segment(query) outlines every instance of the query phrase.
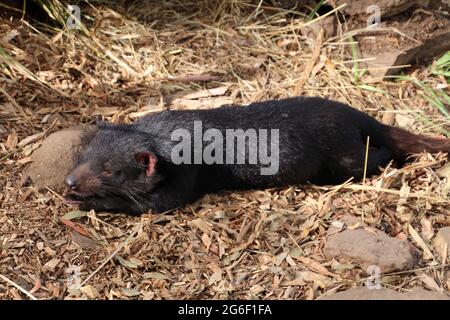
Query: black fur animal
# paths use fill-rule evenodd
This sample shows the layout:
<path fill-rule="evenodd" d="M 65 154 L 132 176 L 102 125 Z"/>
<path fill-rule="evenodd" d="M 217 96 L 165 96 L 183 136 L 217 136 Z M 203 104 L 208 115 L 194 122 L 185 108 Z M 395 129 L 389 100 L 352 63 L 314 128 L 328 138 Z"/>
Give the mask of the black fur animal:
<path fill-rule="evenodd" d="M 338 184 L 352 177 L 362 179 L 365 160 L 366 140 L 370 136 L 370 146 L 366 174 L 372 174 L 393 159 L 402 163 L 410 153 L 450 151 L 450 140 L 417 135 L 395 127 L 384 125 L 373 118 L 347 105 L 320 98 L 295 97 L 283 100 L 266 101 L 243 106 L 227 106 L 216 109 L 167 111 L 142 117 L 130 125 L 99 124 L 97 133 L 91 140 L 73 171 L 67 178 L 67 184 L 71 190 L 68 199 L 79 204 L 82 209 L 90 209 L 137 214 L 149 211 L 163 212 L 194 201 L 205 194 L 225 190 L 251 189 L 286 186 L 308 182 L 319 184 Z M 213 127 L 224 133 L 226 129 L 279 129 L 279 171 L 273 175 L 261 175 L 261 164 L 174 164 L 171 158 L 172 148 L 180 142 L 170 140 L 173 130 L 183 128 L 193 133 L 194 121 L 202 121 L 203 131 Z M 246 141 L 246 147 L 253 147 Z M 245 150 L 248 157 L 250 149 Z M 209 144 L 204 142 L 203 147 Z"/>

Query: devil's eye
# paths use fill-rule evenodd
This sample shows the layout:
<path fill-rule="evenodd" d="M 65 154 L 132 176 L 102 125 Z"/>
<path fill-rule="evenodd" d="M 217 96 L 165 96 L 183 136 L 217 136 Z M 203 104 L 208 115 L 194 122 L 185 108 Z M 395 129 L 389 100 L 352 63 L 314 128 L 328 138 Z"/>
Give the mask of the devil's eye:
<path fill-rule="evenodd" d="M 108 170 L 104 170 L 102 173 L 103 176 L 111 176 L 112 175 L 112 171 Z"/>

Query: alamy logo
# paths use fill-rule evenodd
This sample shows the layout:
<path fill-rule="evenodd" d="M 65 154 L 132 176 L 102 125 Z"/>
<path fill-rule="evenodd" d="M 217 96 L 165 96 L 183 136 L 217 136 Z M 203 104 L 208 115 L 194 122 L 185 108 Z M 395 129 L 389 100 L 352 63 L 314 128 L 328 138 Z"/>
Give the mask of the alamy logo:
<path fill-rule="evenodd" d="M 375 5 L 372 5 L 368 6 L 366 11 L 369 15 L 367 19 L 367 27 L 371 27 L 378 28 L 381 26 L 381 11 L 379 6 Z"/>
<path fill-rule="evenodd" d="M 79 6 L 75 5 L 68 5 L 67 8 L 69 16 L 66 22 L 68 29 L 80 29 L 81 23 L 81 11 Z"/>
<path fill-rule="evenodd" d="M 261 166 L 260 171 L 261 175 L 273 175 L 277 173 L 279 168 L 279 129 L 248 129 L 244 131 L 243 129 L 226 129 L 222 131 L 214 128 L 210 128 L 203 132 L 202 121 L 194 121 L 193 126 L 193 136 L 191 136 L 191 132 L 186 129 L 180 128 L 173 131 L 171 135 L 171 140 L 178 143 L 172 148 L 171 155 L 171 159 L 174 164 L 252 164 Z"/>
<path fill-rule="evenodd" d="M 81 275 L 80 277 L 81 271 L 80 273 L 81 268 L 78 266 L 72 265 L 66 270 L 67 276 L 67 285 L 68 289 L 72 290 L 76 290 L 81 288 Z"/>
<path fill-rule="evenodd" d="M 375 265 L 369 265 L 366 271 L 369 276 L 366 280 L 365 284 L 368 289 L 381 289 L 381 270 L 379 266 Z"/>

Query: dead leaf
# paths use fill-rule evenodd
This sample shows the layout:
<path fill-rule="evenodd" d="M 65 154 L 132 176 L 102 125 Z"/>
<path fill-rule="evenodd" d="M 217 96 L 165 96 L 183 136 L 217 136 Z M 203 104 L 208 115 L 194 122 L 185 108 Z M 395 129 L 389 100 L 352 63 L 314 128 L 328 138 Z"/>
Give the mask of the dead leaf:
<path fill-rule="evenodd" d="M 192 75 L 188 75 L 170 78 L 165 77 L 167 78 L 158 79 L 162 81 L 180 82 L 185 83 L 190 82 L 194 82 L 215 81 L 219 81 L 221 77 L 210 74 L 190 74 Z"/>
<path fill-rule="evenodd" d="M 170 278 L 166 275 L 159 272 L 147 272 L 143 274 L 143 278 L 146 279 L 150 279 L 165 280 L 169 280 Z"/>
<path fill-rule="evenodd" d="M 41 146 L 41 143 L 39 142 L 31 144 L 30 144 L 26 146 L 22 149 L 22 153 L 24 156 L 28 156 L 31 155 L 32 152 L 37 149 Z"/>
<path fill-rule="evenodd" d="M 131 257 L 130 256 L 129 261 L 133 263 L 139 267 L 143 266 L 144 264 L 141 260 L 135 257 Z"/>
<path fill-rule="evenodd" d="M 75 210 L 67 213 L 61 218 L 68 221 L 74 219 L 87 216 L 87 213 L 89 212 L 79 210 Z"/>
<path fill-rule="evenodd" d="M 217 237 L 217 240 L 219 248 L 219 258 L 222 258 L 223 254 L 224 256 L 225 250 L 225 249 L 227 246 L 224 242 L 220 237 Z"/>
<path fill-rule="evenodd" d="M 257 284 L 253 286 L 249 289 L 251 293 L 255 294 L 255 295 L 260 293 L 264 291 L 265 290 L 261 285 Z"/>
<path fill-rule="evenodd" d="M 33 161 L 31 158 L 32 157 L 27 157 L 17 160 L 17 163 L 22 164 L 22 165 L 25 164 L 29 163 Z"/>
<path fill-rule="evenodd" d="M 296 278 L 296 279 L 288 281 L 285 281 L 281 283 L 281 286 L 301 286 L 306 285 L 306 283 L 303 279 L 299 278 Z"/>
<path fill-rule="evenodd" d="M 94 111 L 93 111 L 91 115 L 94 116 L 102 115 L 103 116 L 111 116 L 115 114 L 119 111 L 119 107 L 96 107 Z"/>
<path fill-rule="evenodd" d="M 40 139 L 44 136 L 45 132 L 41 132 L 34 134 L 27 137 L 21 140 L 17 145 L 19 148 L 23 147 Z"/>
<path fill-rule="evenodd" d="M 80 288 L 80 291 L 85 294 L 88 298 L 93 299 L 97 298 L 99 295 L 99 293 L 96 288 L 95 289 L 92 285 L 88 285 Z"/>
<path fill-rule="evenodd" d="M 281 253 L 276 256 L 274 264 L 277 266 L 281 265 L 281 264 L 286 258 L 289 253 L 289 251 L 285 251 Z"/>
<path fill-rule="evenodd" d="M 336 277 L 336 275 L 326 269 L 323 265 L 316 261 L 310 258 L 302 256 L 298 256 L 294 258 L 309 268 L 313 271 L 320 273 L 320 274 L 329 276 Z"/>
<path fill-rule="evenodd" d="M 123 294 L 129 297 L 133 297 L 138 296 L 141 294 L 139 290 L 133 289 L 123 288 L 122 291 Z"/>
<path fill-rule="evenodd" d="M 40 279 L 38 278 L 35 283 L 33 287 L 30 291 L 31 295 L 32 294 L 36 292 L 40 289 L 42 285 Z"/>
<path fill-rule="evenodd" d="M 399 127 L 406 128 L 411 128 L 415 121 L 413 117 L 412 116 L 398 113 L 396 113 L 395 116 L 396 121 Z"/>
<path fill-rule="evenodd" d="M 188 109 L 204 109 L 217 108 L 224 105 L 232 104 L 233 102 L 232 98 L 226 97 L 219 97 L 215 98 L 203 98 L 199 100 L 184 99 L 184 98 L 175 99 L 172 103 L 172 105 L 179 106 L 183 106 Z"/>
<path fill-rule="evenodd" d="M 118 255 L 115 256 L 116 260 L 118 260 L 120 264 L 121 264 L 126 267 L 131 268 L 133 269 L 138 268 L 139 265 L 137 263 L 130 260 L 127 260 Z"/>
<path fill-rule="evenodd" d="M 43 267 L 44 270 L 47 270 L 51 272 L 55 272 L 57 266 L 61 260 L 58 258 L 54 258 L 45 263 Z"/>
<path fill-rule="evenodd" d="M 208 285 L 212 285 L 217 282 L 219 282 L 222 278 L 222 274 L 221 270 L 220 270 L 213 272 L 211 276 L 209 277 L 208 281 Z"/>
<path fill-rule="evenodd" d="M 449 194 L 450 190 L 450 163 L 449 163 L 444 166 L 445 167 L 440 168 L 437 172 L 440 177 L 446 178 L 446 182 L 443 188 L 443 195 L 446 196 Z"/>
<path fill-rule="evenodd" d="M 306 282 L 313 282 L 317 281 L 324 282 L 329 282 L 330 280 L 331 279 L 323 275 L 310 271 L 300 271 L 296 273 L 298 279 L 299 278 L 300 278 Z"/>
<path fill-rule="evenodd" d="M 204 233 L 201 238 L 202 241 L 205 246 L 207 251 L 208 251 L 211 244 L 211 242 L 210 238 L 207 233 Z"/>
<path fill-rule="evenodd" d="M 10 150 L 14 149 L 17 146 L 18 142 L 18 135 L 14 132 L 10 134 L 9 134 L 6 141 L 6 147 Z"/>
<path fill-rule="evenodd" d="M 330 224 L 334 227 L 339 230 L 342 230 L 345 226 L 345 224 L 341 221 L 334 221 Z"/>
<path fill-rule="evenodd" d="M 424 254 L 423 258 L 427 260 L 429 259 L 433 259 L 434 261 L 434 257 L 431 251 L 424 241 L 413 227 L 409 224 L 408 226 L 408 230 L 410 234 L 413 239 L 422 250 L 423 250 Z"/>
<path fill-rule="evenodd" d="M 423 273 L 419 275 L 419 279 L 430 289 L 434 291 L 441 292 L 445 291 L 441 288 L 433 278 L 428 275 L 424 273 Z"/>
<path fill-rule="evenodd" d="M 187 94 L 182 97 L 184 99 L 197 99 L 201 98 L 217 96 L 221 96 L 225 94 L 228 90 L 230 86 L 231 85 L 224 85 L 226 86 L 215 87 L 217 88 L 207 89 L 201 90 Z"/>
<path fill-rule="evenodd" d="M 422 236 L 428 241 L 432 239 L 434 235 L 434 230 L 430 219 L 423 217 L 421 220 L 421 227 L 422 225 L 421 232 Z"/>
<path fill-rule="evenodd" d="M 95 248 L 100 247 L 100 244 L 96 242 L 96 241 L 77 232 L 73 231 L 72 234 L 72 241 L 84 249 L 91 249 Z"/>
<path fill-rule="evenodd" d="M 75 223 L 71 221 L 60 218 L 60 220 L 63 224 L 81 234 L 87 237 L 90 237 L 89 233 L 85 230 L 83 226 L 77 223 Z"/>
<path fill-rule="evenodd" d="M 210 234 L 212 232 L 212 228 L 211 224 L 200 218 L 198 218 L 196 219 L 188 222 L 189 227 L 190 226 L 193 226 L 197 228 L 204 233 Z"/>

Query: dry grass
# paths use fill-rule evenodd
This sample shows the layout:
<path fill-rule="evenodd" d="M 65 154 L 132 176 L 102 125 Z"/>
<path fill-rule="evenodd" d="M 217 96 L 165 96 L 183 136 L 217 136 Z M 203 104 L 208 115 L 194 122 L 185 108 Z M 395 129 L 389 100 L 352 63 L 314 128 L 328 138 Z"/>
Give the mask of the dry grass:
<path fill-rule="evenodd" d="M 321 96 L 345 102 L 386 122 L 399 124 L 419 133 L 447 133 L 450 121 L 425 98 L 423 89 L 408 80 L 366 83 L 360 65 L 356 71 L 350 35 L 340 24 L 338 37 L 307 39 L 302 34 L 306 20 L 304 15 L 250 1 L 156 1 L 130 6 L 126 12 L 96 5 L 83 7 L 85 28 L 81 30 L 43 32 L 22 21 L 0 20 L 0 148 L 1 166 L 0 187 L 0 299 L 36 297 L 67 299 L 77 298 L 212 299 L 314 299 L 324 294 L 361 284 L 366 273 L 354 265 L 325 260 L 321 250 L 328 225 L 343 215 L 358 215 L 368 224 L 399 238 L 407 238 L 422 251 L 426 250 L 411 233 L 411 227 L 430 249 L 429 237 L 440 227 L 450 225 L 449 183 L 436 174 L 446 160 L 442 155 L 421 154 L 403 169 L 387 168 L 381 175 L 366 179 L 364 185 L 350 183 L 335 187 L 306 186 L 207 196 L 200 201 L 177 211 L 161 215 L 147 214 L 137 218 L 101 213 L 72 213 L 61 220 L 70 210 L 53 190 L 41 192 L 31 187 L 21 187 L 21 175 L 30 153 L 42 140 L 42 134 L 29 141 L 24 139 L 32 135 L 92 120 L 97 114 L 117 122 L 128 122 L 138 115 L 166 108 L 205 108 L 231 102 L 244 103 L 299 94 Z M 421 260 L 418 270 L 383 276 L 384 285 L 402 291 L 418 286 L 433 290 L 449 291 L 448 266 L 440 267 L 447 262 L 432 250 L 432 256 Z M 431 88 L 438 87 L 448 92 L 448 85 L 443 77 L 431 76 L 424 67 L 410 75 Z M 82 290 L 68 290 L 67 285 L 67 268 L 81 266 Z M 210 95 L 202 89 L 224 88 Z M 185 97 L 194 92 L 198 97 Z"/>

